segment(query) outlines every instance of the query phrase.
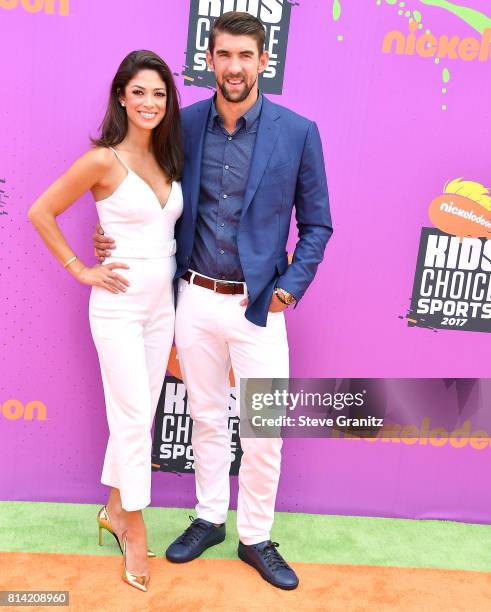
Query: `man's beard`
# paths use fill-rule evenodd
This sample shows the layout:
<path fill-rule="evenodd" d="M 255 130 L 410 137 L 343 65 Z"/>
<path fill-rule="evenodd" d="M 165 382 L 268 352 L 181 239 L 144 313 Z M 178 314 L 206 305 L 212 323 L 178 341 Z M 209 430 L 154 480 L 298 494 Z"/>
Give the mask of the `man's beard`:
<path fill-rule="evenodd" d="M 257 81 L 257 76 L 252 84 L 248 87 L 245 83 L 245 78 L 244 81 L 244 87 L 242 91 L 238 97 L 234 97 L 227 91 L 226 86 L 226 78 L 223 79 L 222 83 L 219 87 L 221 91 L 223 96 L 227 101 L 235 103 L 239 103 L 245 100 L 249 95 L 252 89 Z"/>

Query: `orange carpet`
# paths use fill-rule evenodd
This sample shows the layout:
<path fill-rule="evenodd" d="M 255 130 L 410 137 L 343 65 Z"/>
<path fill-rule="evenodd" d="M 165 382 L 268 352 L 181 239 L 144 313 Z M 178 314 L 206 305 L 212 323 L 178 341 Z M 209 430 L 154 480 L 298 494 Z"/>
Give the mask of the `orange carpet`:
<path fill-rule="evenodd" d="M 300 563 L 293 564 L 301 580 L 298 590 L 287 592 L 278 590 L 259 579 L 254 570 L 237 560 L 199 559 L 185 565 L 174 565 L 160 558 L 150 560 L 152 577 L 149 592 L 142 593 L 128 586 L 120 580 L 121 557 L 28 553 L 0 553 L 0 589 L 33 590 L 68 590 L 70 594 L 70 609 L 98 612 L 174 610 L 190 612 L 224 610 L 230 611 L 271 610 L 361 611 L 365 610 L 430 611 L 482 611 L 490 608 L 491 596 L 491 574 L 466 571 Z"/>

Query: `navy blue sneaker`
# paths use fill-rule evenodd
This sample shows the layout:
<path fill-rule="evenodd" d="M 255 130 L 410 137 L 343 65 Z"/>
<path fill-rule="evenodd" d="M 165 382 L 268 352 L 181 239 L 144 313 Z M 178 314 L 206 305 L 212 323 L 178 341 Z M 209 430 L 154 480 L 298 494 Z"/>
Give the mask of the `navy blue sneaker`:
<path fill-rule="evenodd" d="M 203 519 L 197 518 L 190 516 L 191 524 L 166 550 L 166 558 L 170 561 L 176 563 L 184 563 L 192 560 L 198 557 L 208 548 L 224 541 L 226 532 L 224 523 L 217 527 L 212 523 Z"/>
<path fill-rule="evenodd" d="M 298 585 L 299 581 L 294 571 L 286 562 L 277 550 L 278 543 L 268 540 L 257 544 L 251 545 L 245 545 L 239 541 L 238 552 L 239 558 L 253 567 L 259 572 L 263 579 L 275 586 L 282 589 L 289 590 L 295 589 Z"/>

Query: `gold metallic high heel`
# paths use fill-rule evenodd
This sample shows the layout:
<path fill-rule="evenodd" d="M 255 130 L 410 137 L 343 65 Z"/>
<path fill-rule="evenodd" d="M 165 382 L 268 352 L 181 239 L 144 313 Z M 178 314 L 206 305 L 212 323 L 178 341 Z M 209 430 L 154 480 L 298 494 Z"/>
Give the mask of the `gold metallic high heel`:
<path fill-rule="evenodd" d="M 97 516 L 97 520 L 99 532 L 99 544 L 101 547 L 103 543 L 102 536 L 102 530 L 104 529 L 113 535 L 123 555 L 123 549 L 119 540 L 115 532 L 113 531 L 108 512 L 107 511 L 107 507 L 104 505 L 100 510 Z M 147 556 L 150 558 L 156 557 L 155 553 L 149 549 L 147 551 Z"/>
<path fill-rule="evenodd" d="M 123 559 L 124 563 L 123 570 L 123 574 L 122 579 L 130 585 L 142 591 L 146 592 L 150 577 L 142 575 L 135 575 L 128 571 L 126 567 L 126 549 L 127 537 L 126 532 L 123 539 Z"/>

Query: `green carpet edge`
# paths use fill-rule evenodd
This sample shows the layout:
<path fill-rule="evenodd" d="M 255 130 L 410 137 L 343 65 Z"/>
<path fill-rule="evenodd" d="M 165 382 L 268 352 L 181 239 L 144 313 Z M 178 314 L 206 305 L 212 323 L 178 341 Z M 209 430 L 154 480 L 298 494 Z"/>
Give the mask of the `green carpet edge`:
<path fill-rule="evenodd" d="M 475 571 L 491 571 L 491 526 L 447 521 L 309 514 L 277 512 L 271 538 L 280 543 L 280 551 L 287 560 L 295 562 L 447 569 Z M 73 554 L 120 555 L 115 539 L 104 530 L 102 548 L 98 544 L 96 517 L 99 506 L 90 504 L 2 501 L 0 505 L 0 552 L 37 552 Z M 159 555 L 163 555 L 168 544 L 179 535 L 189 523 L 189 517 L 195 513 L 189 509 L 148 507 L 144 510 L 149 546 Z M 237 559 L 237 546 L 236 513 L 230 510 L 227 522 L 227 538 L 223 543 L 206 551 L 202 558 L 217 559 Z"/>

